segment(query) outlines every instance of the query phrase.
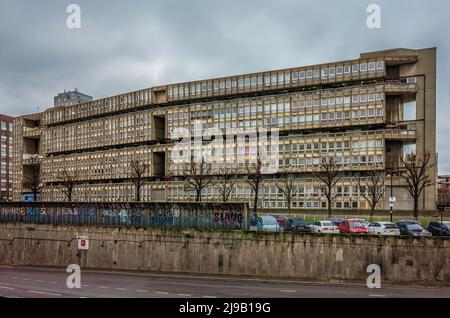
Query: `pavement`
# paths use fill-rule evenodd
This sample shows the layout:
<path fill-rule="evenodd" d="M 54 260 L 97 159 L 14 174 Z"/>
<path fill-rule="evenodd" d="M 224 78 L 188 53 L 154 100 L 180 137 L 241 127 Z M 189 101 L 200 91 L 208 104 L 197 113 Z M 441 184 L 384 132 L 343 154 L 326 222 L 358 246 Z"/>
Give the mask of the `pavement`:
<path fill-rule="evenodd" d="M 206 277 L 118 272 L 81 270 L 81 288 L 69 289 L 65 283 L 70 274 L 61 269 L 48 269 L 24 267 L 0 267 L 0 297 L 41 298 L 186 298 L 329 298 L 417 298 L 450 298 L 450 288 L 400 287 L 383 287 L 379 289 L 369 289 L 363 284 L 338 284 L 280 281 L 269 281 L 221 277 Z"/>

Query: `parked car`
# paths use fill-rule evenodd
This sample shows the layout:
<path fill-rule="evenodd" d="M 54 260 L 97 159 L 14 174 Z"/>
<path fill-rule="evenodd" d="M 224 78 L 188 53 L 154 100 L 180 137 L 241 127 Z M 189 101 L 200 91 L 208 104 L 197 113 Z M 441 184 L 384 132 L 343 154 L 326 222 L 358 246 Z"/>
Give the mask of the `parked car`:
<path fill-rule="evenodd" d="M 280 227 L 280 229 L 286 230 L 285 229 L 288 225 L 290 218 L 286 216 L 282 215 L 272 215 L 276 220 Z"/>
<path fill-rule="evenodd" d="M 278 232 L 280 231 L 280 227 L 276 219 L 272 216 L 261 216 L 263 217 L 258 217 L 257 222 L 257 229 L 258 231 L 269 232 Z"/>
<path fill-rule="evenodd" d="M 423 228 L 419 222 L 415 221 L 408 220 L 404 220 L 396 223 L 400 230 L 401 235 L 418 236 L 431 236 L 431 233 Z"/>
<path fill-rule="evenodd" d="M 346 219 L 342 218 L 335 217 L 333 218 L 328 219 L 332 222 L 337 226 L 338 226 Z"/>
<path fill-rule="evenodd" d="M 339 226 L 338 228 L 341 234 L 342 233 L 362 234 L 367 234 L 368 232 L 368 228 L 362 223 L 356 220 L 344 220 Z"/>
<path fill-rule="evenodd" d="M 400 235 L 400 230 L 396 224 L 389 222 L 373 222 L 369 224 L 368 229 L 368 234 L 377 235 Z"/>
<path fill-rule="evenodd" d="M 428 226 L 428 231 L 434 236 L 450 236 L 450 222 L 448 221 L 445 221 L 441 222 L 430 222 Z"/>
<path fill-rule="evenodd" d="M 298 219 L 294 219 L 289 223 L 291 223 L 289 229 L 290 231 L 298 233 L 309 233 L 311 232 L 310 225 L 311 223 L 303 219 L 299 218 Z"/>
<path fill-rule="evenodd" d="M 329 221 L 317 221 L 308 226 L 310 227 L 311 233 L 321 233 L 334 234 L 338 234 L 339 232 L 338 228 L 333 222 Z"/>
<path fill-rule="evenodd" d="M 364 219 L 349 219 L 349 221 L 355 221 L 361 223 L 364 227 L 368 228 L 370 223 L 370 222 Z"/>

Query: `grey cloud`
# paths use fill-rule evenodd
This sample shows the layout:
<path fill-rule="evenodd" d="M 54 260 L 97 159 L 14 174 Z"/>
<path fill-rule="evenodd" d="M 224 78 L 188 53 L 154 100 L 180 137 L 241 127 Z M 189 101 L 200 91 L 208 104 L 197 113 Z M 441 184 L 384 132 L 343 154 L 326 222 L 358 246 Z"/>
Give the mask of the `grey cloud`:
<path fill-rule="evenodd" d="M 447 134 L 447 119 L 450 113 L 446 106 L 450 100 L 448 87 L 449 77 L 449 57 L 450 44 L 448 38 L 450 4 L 447 0 L 424 1 L 399 0 L 395 1 L 381 0 L 312 1 L 286 0 L 209 1 L 205 0 L 177 1 L 173 0 L 149 1 L 92 0 L 50 1 L 1 0 L 0 8 L 0 112 L 15 115 L 33 112 L 51 105 L 53 95 L 64 89 L 77 88 L 98 98 L 159 84 L 317 63 L 357 57 L 358 53 L 395 47 L 419 48 L 437 46 L 439 55 L 438 92 L 438 147 L 441 173 L 450 173 L 450 141 L 441 137 Z M 382 7 L 382 30 L 370 30 L 366 28 L 366 6 L 376 2 Z M 78 3 L 82 11 L 82 30 L 69 30 L 64 26 L 68 15 L 65 10 L 69 3 Z"/>

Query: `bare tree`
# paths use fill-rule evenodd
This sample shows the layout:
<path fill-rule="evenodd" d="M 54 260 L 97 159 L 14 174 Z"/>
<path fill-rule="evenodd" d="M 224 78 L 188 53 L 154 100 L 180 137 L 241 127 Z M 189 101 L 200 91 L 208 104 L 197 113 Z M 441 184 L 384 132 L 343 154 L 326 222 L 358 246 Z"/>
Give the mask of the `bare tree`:
<path fill-rule="evenodd" d="M 327 199 L 328 207 L 328 216 L 331 217 L 331 207 L 332 203 L 335 198 L 335 195 L 333 190 L 338 182 L 339 182 L 341 178 L 339 175 L 338 166 L 333 158 L 322 158 L 319 168 L 320 170 L 317 176 L 321 182 L 321 190 Z"/>
<path fill-rule="evenodd" d="M 144 184 L 145 180 L 145 175 L 148 171 L 149 167 L 149 165 L 140 161 L 141 160 L 134 159 L 130 162 L 131 172 L 131 180 L 135 187 L 135 201 L 140 203 L 141 199 L 141 189 Z"/>
<path fill-rule="evenodd" d="M 215 187 L 219 192 L 221 196 L 222 200 L 222 202 L 226 202 L 228 201 L 234 187 L 235 187 L 236 183 L 237 182 L 233 173 L 232 172 L 232 168 L 223 166 L 219 169 L 220 179 L 215 183 Z"/>
<path fill-rule="evenodd" d="M 262 160 L 259 146 L 258 144 L 256 158 L 255 162 L 249 163 L 247 161 L 245 165 L 247 173 L 247 182 L 250 186 L 254 195 L 253 200 L 253 212 L 256 216 L 257 209 L 257 205 L 259 197 L 259 190 L 262 183 Z"/>
<path fill-rule="evenodd" d="M 186 188 L 189 191 L 195 191 L 196 195 L 195 200 L 197 202 L 201 202 L 202 196 L 202 192 L 212 181 L 211 174 L 212 164 L 206 162 L 204 157 L 202 157 L 202 160 L 197 164 L 192 157 L 190 162 L 184 165 L 184 174 L 186 178 L 187 183 Z"/>
<path fill-rule="evenodd" d="M 406 155 L 406 157 L 401 157 L 401 161 L 405 169 L 406 169 L 406 173 L 400 175 L 401 177 L 406 183 L 404 186 L 409 193 L 413 199 L 414 203 L 414 218 L 418 220 L 418 204 L 419 198 L 425 187 L 432 185 L 433 182 L 430 177 L 430 172 L 434 166 L 434 162 L 431 162 L 431 156 L 429 153 L 425 153 L 422 158 L 418 159 L 416 154 L 413 153 Z"/>
<path fill-rule="evenodd" d="M 366 177 L 359 176 L 356 180 L 357 186 L 360 194 L 368 203 L 371 209 L 370 214 L 370 222 L 372 220 L 375 210 L 379 203 L 383 200 L 385 192 L 384 175 L 374 167 L 368 173 Z"/>
<path fill-rule="evenodd" d="M 295 180 L 296 180 L 293 174 L 289 173 L 288 173 L 279 178 L 277 183 L 276 184 L 277 187 L 279 192 L 281 192 L 284 196 L 288 206 L 288 214 L 292 213 L 291 212 L 291 205 L 292 201 L 297 194 L 300 188 L 296 186 Z"/>
<path fill-rule="evenodd" d="M 29 168 L 29 172 L 30 172 L 28 176 L 25 176 L 25 187 L 29 188 L 33 194 L 33 201 L 37 201 L 38 197 L 38 195 L 43 188 L 44 187 L 44 183 L 42 182 L 40 173 L 41 171 L 41 161 L 40 156 L 36 155 L 31 157 L 28 161 L 27 165 Z"/>
<path fill-rule="evenodd" d="M 65 170 L 58 176 L 58 181 L 61 187 L 62 192 L 66 195 L 67 202 L 72 202 L 73 198 L 73 193 L 75 188 L 77 184 L 77 180 L 76 173 L 71 173 L 66 170 Z"/>

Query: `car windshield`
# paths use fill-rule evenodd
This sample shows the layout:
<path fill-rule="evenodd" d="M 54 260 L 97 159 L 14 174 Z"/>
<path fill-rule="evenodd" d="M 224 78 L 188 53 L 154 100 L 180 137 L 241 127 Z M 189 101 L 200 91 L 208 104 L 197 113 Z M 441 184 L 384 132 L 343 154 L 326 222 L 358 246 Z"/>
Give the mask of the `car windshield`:
<path fill-rule="evenodd" d="M 334 224 L 333 223 L 329 221 L 324 221 L 326 222 L 322 222 L 322 226 L 326 226 L 326 227 L 330 226 L 334 226 Z"/>
<path fill-rule="evenodd" d="M 276 225 L 276 223 L 277 223 L 275 219 L 269 218 L 264 218 L 263 220 L 263 224 L 266 225 Z"/>
<path fill-rule="evenodd" d="M 394 224 L 391 224 L 387 223 L 389 224 L 384 224 L 384 227 L 388 229 L 393 229 L 398 227 Z"/>
<path fill-rule="evenodd" d="M 407 223 L 407 228 L 411 230 L 422 230 L 422 228 L 419 224 L 415 223 L 409 223 L 408 225 Z"/>
<path fill-rule="evenodd" d="M 352 227 L 363 227 L 364 225 L 360 222 L 349 222 L 349 226 Z"/>
<path fill-rule="evenodd" d="M 304 225 L 308 223 L 304 220 L 295 220 L 294 223 L 294 225 Z"/>
<path fill-rule="evenodd" d="M 443 226 L 447 228 L 448 229 L 450 229 L 450 222 L 442 222 Z"/>

